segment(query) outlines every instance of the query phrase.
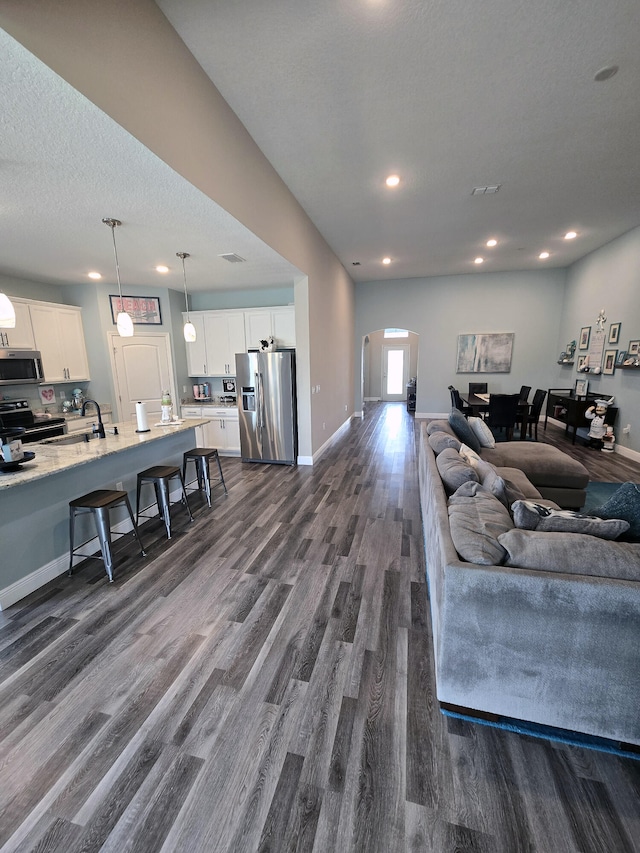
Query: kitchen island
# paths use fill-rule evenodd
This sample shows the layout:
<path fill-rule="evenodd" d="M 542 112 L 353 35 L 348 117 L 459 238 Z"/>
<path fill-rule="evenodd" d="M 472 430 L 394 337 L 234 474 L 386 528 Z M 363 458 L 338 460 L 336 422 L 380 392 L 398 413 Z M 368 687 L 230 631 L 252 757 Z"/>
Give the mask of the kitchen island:
<path fill-rule="evenodd" d="M 106 438 L 68 444 L 61 442 L 27 445 L 27 449 L 36 453 L 33 460 L 20 465 L 16 471 L 0 473 L 0 609 L 4 609 L 67 570 L 69 551 L 68 523 L 69 501 L 96 489 L 122 489 L 128 491 L 134 511 L 137 473 L 152 465 L 165 464 L 182 465 L 182 453 L 201 443 L 201 431 L 205 420 L 190 420 L 161 427 L 150 425 L 150 432 L 137 434 L 135 423 L 108 425 Z M 81 516 L 77 541 L 92 537 L 96 533 L 90 516 Z M 130 524 L 114 510 L 111 524 L 121 530 L 130 529 Z M 115 425 L 119 434 L 110 434 Z"/>

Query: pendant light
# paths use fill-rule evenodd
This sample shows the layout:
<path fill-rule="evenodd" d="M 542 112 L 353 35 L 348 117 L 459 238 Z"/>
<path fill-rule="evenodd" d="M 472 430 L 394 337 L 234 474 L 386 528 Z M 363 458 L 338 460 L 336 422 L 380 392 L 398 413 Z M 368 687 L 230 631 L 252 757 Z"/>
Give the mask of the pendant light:
<path fill-rule="evenodd" d="M 119 292 L 120 304 L 121 308 L 124 309 L 118 259 L 115 236 L 115 228 L 123 223 L 119 220 L 112 218 L 103 218 L 102 222 L 108 225 L 112 230 L 112 235 L 114 251 L 116 271 Z M 116 325 L 118 333 L 121 337 L 129 337 L 134 335 L 133 321 L 129 314 L 122 310 L 118 314 L 116 320 Z"/>
<path fill-rule="evenodd" d="M 0 292 L 0 328 L 15 328 L 16 322 L 15 310 L 9 298 L 4 293 Z"/>
<path fill-rule="evenodd" d="M 176 254 L 182 261 L 185 298 L 185 302 L 187 318 L 187 322 L 185 323 L 183 332 L 185 341 L 188 342 L 195 342 L 197 336 L 195 326 L 190 322 L 189 312 L 187 288 L 186 278 L 185 259 L 191 256 L 190 254 L 185 252 L 177 252 Z"/>

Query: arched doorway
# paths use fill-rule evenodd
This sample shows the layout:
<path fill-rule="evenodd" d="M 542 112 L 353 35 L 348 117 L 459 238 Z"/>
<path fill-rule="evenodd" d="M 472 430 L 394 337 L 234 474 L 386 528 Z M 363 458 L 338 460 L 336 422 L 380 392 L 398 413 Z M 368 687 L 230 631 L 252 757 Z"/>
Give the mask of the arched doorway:
<path fill-rule="evenodd" d="M 377 401 L 405 401 L 407 396 L 407 383 L 417 377 L 419 335 L 409 330 L 388 328 L 371 331 L 363 337 L 361 362 L 362 366 L 361 379 L 363 410 L 368 402 Z"/>

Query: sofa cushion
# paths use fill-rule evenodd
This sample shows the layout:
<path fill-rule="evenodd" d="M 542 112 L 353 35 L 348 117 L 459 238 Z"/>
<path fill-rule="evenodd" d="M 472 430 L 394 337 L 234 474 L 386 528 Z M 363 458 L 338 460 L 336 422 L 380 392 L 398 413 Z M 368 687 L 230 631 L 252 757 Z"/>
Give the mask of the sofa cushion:
<path fill-rule="evenodd" d="M 437 455 L 446 449 L 450 448 L 459 451 L 462 443 L 452 434 L 441 431 L 434 431 L 428 437 L 428 441 L 430 446 Z"/>
<path fill-rule="evenodd" d="M 538 442 L 516 441 L 497 443 L 495 448 L 483 448 L 479 451 L 482 458 L 498 467 L 508 467 L 520 469 L 535 487 L 545 486 L 567 489 L 585 489 L 589 479 L 589 473 L 582 464 L 567 454 L 555 447 Z"/>
<path fill-rule="evenodd" d="M 482 418 L 472 416 L 467 418 L 467 421 L 476 435 L 482 447 L 494 448 L 496 444 L 495 438 L 491 430 Z"/>
<path fill-rule="evenodd" d="M 479 479 L 474 467 L 464 461 L 456 450 L 450 448 L 442 451 L 436 458 L 436 464 L 441 478 L 448 494 L 452 494 L 465 482 L 470 480 L 477 483 Z"/>
<path fill-rule="evenodd" d="M 629 523 L 623 520 L 615 519 L 602 519 L 597 517 L 585 515 L 569 510 L 554 510 L 535 502 L 518 500 L 511 507 L 514 523 L 517 528 L 553 532 L 565 532 L 582 533 L 605 539 L 615 539 L 629 529 Z"/>
<path fill-rule="evenodd" d="M 627 481 L 601 507 L 591 510 L 592 514 L 604 519 L 623 519 L 630 523 L 628 533 L 630 537 L 640 538 L 640 486 Z"/>
<path fill-rule="evenodd" d="M 499 535 L 511 529 L 513 524 L 508 512 L 499 500 L 484 489 L 480 484 L 469 481 L 461 486 L 449 499 L 448 508 L 451 538 L 458 554 L 465 561 L 481 565 L 498 565 L 506 558 L 506 551 L 498 540 Z"/>
<path fill-rule="evenodd" d="M 457 409 L 452 409 L 449 418 L 449 423 L 455 434 L 462 442 L 470 447 L 477 452 L 480 452 L 481 446 L 479 441 L 475 434 L 469 425 L 464 415 Z"/>
<path fill-rule="evenodd" d="M 528 481 L 525 475 L 516 469 L 505 468 L 499 470 L 481 458 L 475 465 L 479 480 L 483 487 L 489 491 L 495 496 L 508 508 L 515 501 L 522 499 L 526 496 L 535 497 L 539 495 L 537 491 Z M 520 485 L 525 486 L 525 491 L 521 490 Z"/>
<path fill-rule="evenodd" d="M 640 580 L 640 543 L 614 542 L 579 533 L 565 533 L 534 531 L 515 528 L 497 536 L 499 543 L 508 552 L 504 564 L 513 567 L 630 580 Z"/>
<path fill-rule="evenodd" d="M 426 427 L 427 436 L 436 432 L 441 431 L 455 437 L 455 433 L 451 427 L 448 420 L 442 419 L 436 419 L 429 422 Z"/>

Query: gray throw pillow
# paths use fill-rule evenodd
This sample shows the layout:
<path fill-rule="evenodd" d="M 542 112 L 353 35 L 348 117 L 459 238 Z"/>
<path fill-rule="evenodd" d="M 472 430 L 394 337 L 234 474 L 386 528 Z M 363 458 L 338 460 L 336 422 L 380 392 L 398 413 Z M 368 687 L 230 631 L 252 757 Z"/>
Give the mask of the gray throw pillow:
<path fill-rule="evenodd" d="M 467 445 L 477 453 L 479 453 L 481 448 L 480 442 L 464 416 L 458 409 L 452 409 L 449 418 L 449 424 L 460 441 Z"/>
<path fill-rule="evenodd" d="M 605 520 L 597 517 L 584 515 L 570 510 L 555 510 L 532 501 L 517 500 L 511 507 L 515 526 L 522 529 L 552 532 L 568 532 L 588 534 L 599 538 L 613 540 L 629 529 L 629 522 L 618 519 Z"/>
<path fill-rule="evenodd" d="M 448 507 L 451 537 L 455 548 L 462 560 L 479 565 L 500 565 L 506 557 L 506 551 L 500 544 L 497 537 L 514 527 L 507 509 L 492 495 L 477 483 L 467 481 L 449 498 Z"/>
<path fill-rule="evenodd" d="M 446 449 L 450 448 L 459 451 L 460 447 L 462 446 L 460 441 L 454 436 L 442 431 L 438 431 L 431 433 L 428 437 L 429 444 L 435 453 L 437 455 Z"/>
<path fill-rule="evenodd" d="M 428 435 L 432 434 L 439 431 L 444 432 L 452 436 L 456 436 L 447 419 L 434 419 L 436 420 L 429 421 L 426 427 L 426 431 Z"/>
<path fill-rule="evenodd" d="M 555 533 L 524 530 L 515 528 L 499 535 L 498 541 L 507 551 L 506 565 L 518 568 L 640 581 L 640 544 L 636 543 L 607 541 L 580 533 Z"/>
<path fill-rule="evenodd" d="M 478 482 L 478 477 L 475 470 L 472 466 L 465 462 L 456 450 L 450 448 L 442 451 L 436 458 L 436 464 L 441 478 L 448 494 L 452 494 L 465 482 L 470 480 Z"/>
<path fill-rule="evenodd" d="M 591 510 L 592 514 L 601 518 L 610 519 L 622 519 L 629 522 L 629 535 L 635 538 L 640 538 L 640 485 L 629 482 L 622 485 L 602 507 Z"/>

